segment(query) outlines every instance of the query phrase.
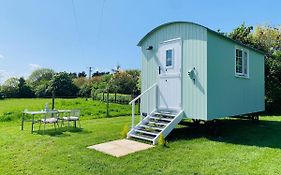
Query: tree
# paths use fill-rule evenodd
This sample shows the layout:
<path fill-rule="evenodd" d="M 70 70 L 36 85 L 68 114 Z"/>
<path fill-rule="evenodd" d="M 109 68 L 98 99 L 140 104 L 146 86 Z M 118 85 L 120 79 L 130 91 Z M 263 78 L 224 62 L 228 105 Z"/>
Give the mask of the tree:
<path fill-rule="evenodd" d="M 50 81 L 55 73 L 54 70 L 47 68 L 39 68 L 41 69 L 37 69 L 31 73 L 31 75 L 29 76 L 27 80 L 28 84 L 29 84 L 33 87 L 38 85 L 42 83 L 44 80 L 44 82 L 46 81 Z"/>
<path fill-rule="evenodd" d="M 137 80 L 135 80 L 133 76 L 126 72 L 118 72 L 113 75 L 112 78 L 109 83 L 109 88 L 110 92 L 115 92 L 125 94 L 133 94 L 135 89 L 137 89 L 136 86 Z"/>
<path fill-rule="evenodd" d="M 50 89 L 49 88 L 49 84 L 51 83 L 47 82 L 42 82 L 41 84 L 37 86 L 33 89 L 35 93 L 36 97 L 51 97 L 52 95 L 52 93 Z"/>
<path fill-rule="evenodd" d="M 51 80 L 55 73 L 54 70 L 46 68 L 40 68 L 42 69 L 37 69 L 34 71 L 32 73 L 28 78 L 27 81 L 27 83 L 31 88 L 34 92 L 37 97 L 45 97 L 50 95 L 50 93 L 47 88 L 48 88 L 49 84 L 50 79 Z"/>
<path fill-rule="evenodd" d="M 34 93 L 31 89 L 31 87 L 27 85 L 24 78 L 22 77 L 20 77 L 18 81 L 19 81 L 18 88 L 18 97 L 23 98 L 27 98 L 34 97 Z"/>
<path fill-rule="evenodd" d="M 89 83 L 85 83 L 87 84 L 83 84 L 79 89 L 78 96 L 81 97 L 90 97 L 91 93 L 92 85 Z"/>
<path fill-rule="evenodd" d="M 93 73 L 92 76 L 92 77 L 105 75 L 106 74 L 110 74 L 110 72 L 101 72 L 97 71 Z"/>
<path fill-rule="evenodd" d="M 77 73 L 73 72 L 74 73 L 70 72 L 69 75 L 71 78 L 72 79 L 74 79 L 78 77 Z"/>
<path fill-rule="evenodd" d="M 49 89 L 51 92 L 54 91 L 56 96 L 59 97 L 75 97 L 77 96 L 78 88 L 75 86 L 68 73 L 64 72 L 60 72 L 60 73 L 55 74 L 50 82 Z"/>
<path fill-rule="evenodd" d="M 73 79 L 73 83 L 79 88 L 81 88 L 83 85 L 88 83 L 89 81 L 87 78 L 83 77 L 80 77 Z"/>
<path fill-rule="evenodd" d="M 112 75 L 110 74 L 106 74 L 102 76 L 99 76 L 93 77 L 91 81 L 92 83 L 91 95 L 94 99 L 98 93 L 101 93 L 106 92 L 107 88 L 112 77 Z"/>
<path fill-rule="evenodd" d="M 80 72 L 82 73 L 78 73 L 78 77 L 87 77 L 86 73 L 85 72 L 85 71 Z"/>
<path fill-rule="evenodd" d="M 4 95 L 5 97 L 12 98 L 18 97 L 19 91 L 19 79 L 14 77 L 7 79 L 3 84 L 1 87 L 1 91 Z"/>
<path fill-rule="evenodd" d="M 1 86 L 0 88 L 0 101 L 2 98 L 3 100 L 5 96 L 4 95 L 1 91 Z"/>
<path fill-rule="evenodd" d="M 140 85 L 141 87 L 140 82 L 141 82 L 140 79 L 141 81 L 140 76 L 140 70 L 126 70 L 126 74 L 127 72 L 130 76 L 131 75 L 132 80 L 134 83 L 132 87 L 132 91 L 135 93 L 140 93 L 141 88 Z"/>
<path fill-rule="evenodd" d="M 252 35 L 254 44 L 257 49 L 264 51 L 267 57 L 271 57 L 274 53 L 281 51 L 281 27 L 278 28 L 267 25 L 262 26 L 262 25 L 256 27 Z"/>
<path fill-rule="evenodd" d="M 235 28 L 228 36 L 233 39 L 239 41 L 244 44 L 251 46 L 253 46 L 253 39 L 251 33 L 252 29 L 253 31 L 253 26 L 245 26 L 245 23 L 242 23 L 239 27 Z"/>

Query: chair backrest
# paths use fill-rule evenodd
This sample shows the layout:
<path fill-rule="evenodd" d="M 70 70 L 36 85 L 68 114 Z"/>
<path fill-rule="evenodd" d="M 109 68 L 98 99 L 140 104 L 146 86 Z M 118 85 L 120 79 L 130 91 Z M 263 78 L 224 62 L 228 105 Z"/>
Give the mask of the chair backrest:
<path fill-rule="evenodd" d="M 80 117 L 80 110 L 71 110 L 71 116 L 78 117 Z"/>
<path fill-rule="evenodd" d="M 57 110 L 48 110 L 47 112 L 46 110 L 45 118 L 58 118 L 59 117 L 58 114 L 59 114 Z"/>

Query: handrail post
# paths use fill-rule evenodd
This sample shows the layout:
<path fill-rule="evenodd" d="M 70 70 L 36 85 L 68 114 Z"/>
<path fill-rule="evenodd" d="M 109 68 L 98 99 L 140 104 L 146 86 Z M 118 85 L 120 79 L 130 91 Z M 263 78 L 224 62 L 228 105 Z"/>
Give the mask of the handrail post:
<path fill-rule="evenodd" d="M 132 130 L 135 126 L 134 124 L 135 116 L 135 104 L 136 100 L 140 99 L 141 97 L 149 91 L 156 86 L 157 86 L 157 83 L 155 83 L 147 89 L 142 93 L 135 98 L 131 101 L 128 103 L 132 105 Z M 141 119 L 142 121 L 142 118 L 140 115 Z"/>
<path fill-rule="evenodd" d="M 135 112 L 135 101 L 133 101 L 132 104 L 132 130 L 134 128 L 134 124 Z"/>

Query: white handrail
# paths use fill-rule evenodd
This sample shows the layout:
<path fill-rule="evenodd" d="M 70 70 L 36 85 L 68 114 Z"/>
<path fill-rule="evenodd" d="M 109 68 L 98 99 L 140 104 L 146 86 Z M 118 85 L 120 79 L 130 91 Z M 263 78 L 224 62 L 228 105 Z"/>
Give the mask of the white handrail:
<path fill-rule="evenodd" d="M 152 89 L 153 87 L 157 85 L 157 83 L 155 83 L 147 89 L 142 93 L 135 98 L 131 101 L 128 103 L 131 104 L 137 100 L 142 96 Z"/>
<path fill-rule="evenodd" d="M 128 103 L 132 105 L 132 130 L 134 128 L 134 124 L 135 114 L 135 101 L 137 100 L 149 91 L 158 84 L 156 83 L 155 83 L 147 89 L 142 93 L 135 98 L 130 102 Z"/>

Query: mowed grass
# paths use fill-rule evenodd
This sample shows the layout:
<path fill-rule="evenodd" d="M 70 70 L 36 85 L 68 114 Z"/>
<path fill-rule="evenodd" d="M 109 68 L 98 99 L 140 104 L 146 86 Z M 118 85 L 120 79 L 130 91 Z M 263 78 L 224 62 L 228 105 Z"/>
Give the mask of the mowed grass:
<path fill-rule="evenodd" d="M 281 117 L 261 117 L 260 123 L 254 123 L 250 120 L 234 119 L 227 118 L 220 120 L 217 124 L 219 134 L 213 135 L 206 125 L 195 126 L 190 121 L 184 122 L 175 129 L 172 132 L 168 137 L 168 147 L 163 147 L 157 146 L 151 149 L 143 151 L 123 157 L 117 158 L 92 150 L 85 147 L 95 144 L 118 139 L 120 138 L 120 133 L 125 125 L 130 125 L 131 120 L 130 116 L 104 118 L 84 120 L 81 122 L 83 129 L 71 129 L 67 131 L 65 128 L 55 131 L 52 126 L 48 126 L 44 135 L 40 132 L 30 133 L 31 124 L 27 123 L 24 131 L 20 131 L 20 121 L 0 122 L 0 174 L 107 174 L 200 174 L 198 175 L 212 174 L 280 174 L 281 170 Z M 35 124 L 35 130 L 38 130 L 38 124 Z"/>
<path fill-rule="evenodd" d="M 130 123 L 130 116 L 126 117 L 121 117 L 87 120 L 82 121 L 83 130 L 73 130 L 61 132 L 55 132 L 50 125 L 47 134 L 43 135 L 38 133 L 30 134 L 30 125 L 26 125 L 26 130 L 20 131 L 20 122 L 4 122 L 0 123 L 0 157 L 1 161 L 0 166 L 0 174 L 280 174 L 281 168 L 280 160 L 281 158 L 281 121 L 279 117 L 262 117 L 260 123 L 256 124 L 246 120 L 235 120 L 229 119 L 221 120 L 218 125 L 220 130 L 219 136 L 214 136 L 207 130 L 205 125 L 195 127 L 192 125 L 178 127 L 168 137 L 168 147 L 157 147 L 123 157 L 117 158 L 92 150 L 86 149 L 87 146 L 121 138 L 118 134 L 122 131 L 123 126 Z"/>
<path fill-rule="evenodd" d="M 34 110 L 36 111 L 45 109 L 45 104 L 48 103 L 51 109 L 52 99 L 6 99 L 4 100 L 0 100 L 0 121 L 8 121 L 20 119 L 22 112 L 26 109 L 30 111 Z M 86 119 L 101 118 L 106 117 L 106 103 L 98 101 L 94 101 L 90 99 L 87 100 L 82 98 L 78 98 L 74 99 L 55 99 L 55 109 L 77 109 L 81 110 L 82 119 Z M 131 111 L 130 105 L 125 105 L 110 103 L 109 108 L 109 114 L 111 117 L 120 116 L 130 115 Z"/>

